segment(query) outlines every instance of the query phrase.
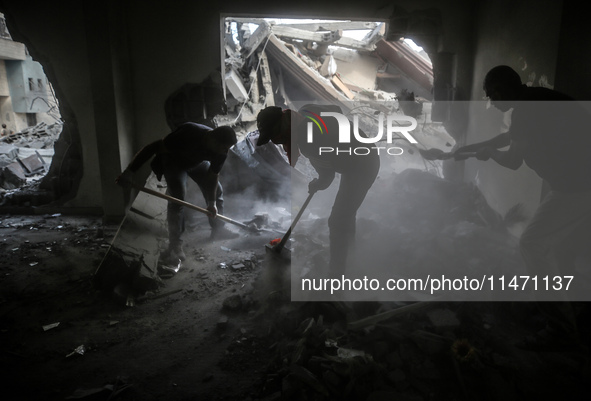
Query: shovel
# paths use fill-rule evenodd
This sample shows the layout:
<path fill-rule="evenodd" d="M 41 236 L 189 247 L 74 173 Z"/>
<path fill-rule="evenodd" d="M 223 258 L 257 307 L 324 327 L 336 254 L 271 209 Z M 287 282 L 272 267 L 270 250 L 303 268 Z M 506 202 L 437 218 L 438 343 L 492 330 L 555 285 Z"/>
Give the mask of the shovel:
<path fill-rule="evenodd" d="M 133 184 L 132 185 L 134 188 L 140 191 L 166 200 L 186 207 L 200 212 L 208 215 L 212 215 L 210 211 L 206 209 L 190 203 L 159 192 L 139 185 Z M 232 224 L 249 231 L 259 233 L 263 231 L 272 231 L 274 230 L 261 229 L 242 223 L 220 214 L 216 214 L 216 218 L 228 223 Z"/>
<path fill-rule="evenodd" d="M 289 238 L 293 229 L 301 217 L 307 207 L 313 196 L 315 192 L 311 192 L 308 196 L 297 214 L 292 222 L 290 227 L 284 235 L 279 243 L 271 247 L 266 247 L 273 252 L 280 254 Z"/>
<path fill-rule="evenodd" d="M 457 160 L 463 160 L 472 157 L 476 157 L 476 152 L 464 152 L 460 153 L 452 152 L 445 152 L 442 150 L 436 148 L 432 148 L 427 150 L 425 149 L 419 149 L 419 152 L 424 159 L 429 160 L 447 160 L 451 158 L 455 158 Z"/>

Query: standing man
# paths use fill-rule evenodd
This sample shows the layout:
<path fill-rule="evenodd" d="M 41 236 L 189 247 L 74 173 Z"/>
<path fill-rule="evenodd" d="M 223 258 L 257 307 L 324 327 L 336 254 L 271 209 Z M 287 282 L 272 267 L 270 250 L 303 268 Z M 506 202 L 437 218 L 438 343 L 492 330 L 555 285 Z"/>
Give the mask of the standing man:
<path fill-rule="evenodd" d="M 455 152 L 477 152 L 476 157 L 480 160 L 492 159 L 502 166 L 515 170 L 525 163 L 549 184 L 551 190 L 542 201 L 520 238 L 520 249 L 530 275 L 553 277 L 572 274 L 576 255 L 572 252 L 573 244 L 586 241 L 588 246 L 591 239 L 577 237 L 577 231 L 591 221 L 591 159 L 588 154 L 591 144 L 591 134 L 584 123 L 586 113 L 573 102 L 552 102 L 573 100 L 572 98 L 551 89 L 523 85 L 517 72 L 507 66 L 497 66 L 488 72 L 484 81 L 484 90 L 492 105 L 504 112 L 513 109 L 510 130 L 487 141 L 462 147 Z M 579 343 L 575 312 L 570 302 L 536 302 L 547 319 L 546 328 L 518 343 L 520 347 L 533 350 L 546 350 L 568 348 Z M 508 146 L 507 150 L 499 150 Z"/>
<path fill-rule="evenodd" d="M 228 150 L 237 142 L 235 131 L 230 127 L 224 126 L 213 129 L 204 125 L 189 122 L 181 125 L 174 131 L 165 137 L 146 146 L 137 153 L 129 165 L 117 179 L 117 183 L 124 186 L 131 182 L 133 174 L 146 162 L 155 155 L 151 163 L 151 168 L 160 181 L 163 175 L 167 183 L 167 193 L 173 197 L 184 200 L 186 193 L 187 176 L 191 178 L 201 189 L 207 205 L 207 209 L 210 213 L 209 222 L 212 228 L 212 238 L 228 237 L 231 232 L 224 227 L 223 222 L 214 219 L 218 212 L 223 214 L 223 190 L 218 178 L 220 172 L 226 159 Z M 175 264 L 186 258 L 182 248 L 183 243 L 181 236 L 185 228 L 185 223 L 183 206 L 176 203 L 168 202 L 167 215 L 169 238 L 169 246 L 162 259 L 163 264 Z"/>
<path fill-rule="evenodd" d="M 328 222 L 330 241 L 330 259 L 329 270 L 332 277 L 340 277 L 345 271 L 348 253 L 354 241 L 356 225 L 356 214 L 378 174 L 380 163 L 378 152 L 365 155 L 358 155 L 341 152 L 319 153 L 320 147 L 338 148 L 338 124 L 334 118 L 325 118 L 328 133 L 322 134 L 313 126 L 314 142 L 307 143 L 307 126 L 308 120 L 301 114 L 309 112 L 319 115 L 322 111 L 341 112 L 340 108 L 333 106 L 306 105 L 301 108 L 299 112 L 274 106 L 265 108 L 257 116 L 259 135 L 257 147 L 270 141 L 283 145 L 291 165 L 294 168 L 301 152 L 308 159 L 319 176 L 308 184 L 310 193 L 328 188 L 334 180 L 336 172 L 341 175 L 341 181 Z M 346 145 L 352 147 L 362 145 L 353 138 L 351 143 Z"/>

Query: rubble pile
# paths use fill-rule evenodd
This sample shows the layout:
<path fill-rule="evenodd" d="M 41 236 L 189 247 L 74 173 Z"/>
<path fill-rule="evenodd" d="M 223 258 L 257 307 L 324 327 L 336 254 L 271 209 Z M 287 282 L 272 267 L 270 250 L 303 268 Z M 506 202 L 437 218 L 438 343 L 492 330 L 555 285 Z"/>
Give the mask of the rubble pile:
<path fill-rule="evenodd" d="M 63 128 L 63 123 L 47 124 L 42 122 L 32 127 L 29 127 L 19 132 L 0 138 L 0 188 L 7 190 L 12 190 L 21 188 L 25 186 L 33 180 L 38 179 L 45 175 L 49 168 L 53 155 L 53 145 L 58 138 Z"/>
<path fill-rule="evenodd" d="M 411 50 L 402 42 L 385 42 L 385 24 L 376 22 L 344 21 L 330 21 L 293 24 L 265 19 L 226 18 L 225 63 L 224 83 L 230 95 L 227 99 L 227 114 L 214 117 L 218 125 L 234 125 L 239 121 L 248 133 L 256 130 L 256 117 L 259 111 L 268 106 L 278 106 L 296 108 L 293 103 L 306 98 L 341 106 L 344 111 L 360 115 L 360 125 L 365 127 L 376 122 L 373 113 L 377 109 L 386 112 L 402 112 L 396 93 L 400 93 L 403 100 L 421 108 L 421 103 L 430 99 L 433 79 L 431 63 Z M 355 40 L 349 32 L 367 32 L 363 38 Z M 412 90 L 420 92 L 417 98 Z M 404 109 L 416 109 L 409 106 Z"/>
<path fill-rule="evenodd" d="M 525 270 L 518 249 L 518 239 L 507 230 L 513 224 L 526 218 L 517 206 L 510 215 L 502 216 L 489 206 L 479 189 L 470 183 L 451 182 L 424 171 L 413 169 L 406 169 L 389 181 L 378 179 L 358 215 L 355 242 L 349 265 L 354 267 L 348 274 L 358 274 L 362 276 L 390 278 L 407 278 L 426 277 L 430 274 L 462 275 L 505 274 L 516 274 Z M 318 212 L 323 217 L 303 218 L 294 237 L 294 256 L 303 261 L 301 277 L 314 277 L 328 261 L 328 246 L 329 242 L 326 218 L 330 211 Z"/>
<path fill-rule="evenodd" d="M 405 272 L 405 276 L 435 273 L 452 273 L 476 274 L 509 272 L 513 274 L 523 269 L 521 258 L 518 252 L 517 239 L 507 231 L 510 225 L 526 217 L 522 215 L 506 219 L 489 206 L 483 195 L 477 187 L 470 183 L 451 182 L 420 170 L 407 169 L 395 177 L 390 184 L 386 184 L 375 197 L 379 205 L 372 206 L 372 210 L 388 211 L 371 220 L 368 227 L 372 227 L 372 220 L 379 223 L 372 229 L 358 229 L 362 236 L 362 243 L 371 244 L 381 255 L 376 258 L 376 262 L 391 272 Z"/>
<path fill-rule="evenodd" d="M 269 327 L 268 334 L 262 335 L 243 329 L 233 340 L 219 366 L 226 371 L 247 367 L 261 371 L 262 378 L 250 396 L 264 400 L 401 400 L 416 401 L 436 399 L 448 400 L 465 399 L 517 399 L 528 385 L 517 380 L 513 357 L 505 355 L 500 337 L 492 328 L 499 329 L 490 306 L 418 303 L 407 306 L 369 303 L 353 304 L 328 302 L 282 305 L 275 304 L 275 313 L 256 324 Z M 376 316 L 385 310 L 401 312 L 387 320 L 356 326 L 356 322 Z"/>
<path fill-rule="evenodd" d="M 8 144 L 13 144 L 19 147 L 25 147 L 39 149 L 45 149 L 53 147 L 53 145 L 58 138 L 63 128 L 63 123 L 59 122 L 52 124 L 41 122 L 34 126 L 28 127 L 20 131 L 1 138 L 0 142 Z"/>

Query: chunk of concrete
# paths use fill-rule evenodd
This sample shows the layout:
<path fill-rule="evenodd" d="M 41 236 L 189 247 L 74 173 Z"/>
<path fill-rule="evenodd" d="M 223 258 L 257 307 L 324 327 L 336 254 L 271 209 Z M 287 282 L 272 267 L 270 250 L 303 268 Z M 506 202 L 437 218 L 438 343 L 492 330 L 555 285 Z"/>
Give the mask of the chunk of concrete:
<path fill-rule="evenodd" d="M 224 79 L 227 87 L 234 98 L 240 102 L 245 102 L 248 98 L 248 93 L 244 87 L 242 80 L 238 74 L 231 68 L 226 74 Z"/>
<path fill-rule="evenodd" d="M 0 169 L 0 186 L 3 188 L 8 190 L 22 187 L 26 182 L 26 178 L 24 172 L 22 168 L 18 162 L 14 162 Z"/>
<path fill-rule="evenodd" d="M 43 172 L 45 168 L 45 164 L 38 153 L 29 156 L 23 159 L 19 159 L 21 164 L 24 168 L 25 172 L 30 175 Z"/>

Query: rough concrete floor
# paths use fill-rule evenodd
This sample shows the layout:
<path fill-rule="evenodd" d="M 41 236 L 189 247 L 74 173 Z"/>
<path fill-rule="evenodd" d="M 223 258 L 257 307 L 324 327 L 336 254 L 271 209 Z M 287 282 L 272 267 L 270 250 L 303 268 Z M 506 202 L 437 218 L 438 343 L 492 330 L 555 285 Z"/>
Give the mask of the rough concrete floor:
<path fill-rule="evenodd" d="M 262 285 L 271 270 L 283 266 L 267 264 L 263 246 L 267 239 L 243 235 L 236 239 L 210 242 L 207 228 L 195 229 L 187 253 L 190 259 L 174 277 L 164 280 L 164 286 L 133 307 L 124 306 L 116 296 L 93 289 L 91 279 L 118 227 L 104 226 L 95 218 L 56 216 L 2 216 L 0 226 L 0 345 L 0 363 L 3 368 L 1 393 L 3 399 L 42 400 L 82 399 L 87 400 L 292 400 L 307 399 L 330 400 L 528 400 L 585 399 L 590 376 L 581 353 L 534 353 L 514 348 L 514 341 L 534 329 L 530 319 L 531 308 L 523 304 L 437 304 L 435 310 L 451 311 L 459 323 L 441 327 L 420 310 L 356 332 L 346 331 L 346 323 L 393 307 L 366 303 L 346 306 L 338 314 L 326 303 L 292 304 L 272 290 L 274 285 Z M 365 368 L 349 374 L 325 375 L 349 359 L 317 339 L 331 334 L 342 349 L 358 349 L 373 357 L 364 359 Z M 452 361 L 450 348 L 441 346 L 441 339 L 455 340 L 465 338 L 477 349 L 477 357 L 468 363 Z M 251 269 L 232 270 L 219 268 L 219 263 L 255 257 L 259 262 Z M 224 300 L 239 294 L 243 305 L 234 312 L 223 308 Z M 313 371 L 322 384 L 306 379 L 294 365 Z M 335 379 L 340 385 L 332 392 L 321 395 Z M 315 335 L 302 334 L 301 322 Z M 44 331 L 44 326 L 55 323 L 60 325 Z M 312 326 L 304 319 L 309 316 L 315 319 Z M 294 350 L 305 349 L 296 358 Z"/>
<path fill-rule="evenodd" d="M 56 400 L 83 394 L 75 391 L 97 389 L 109 384 L 124 383 L 134 384 L 122 395 L 126 399 L 148 400 L 213 399 L 211 394 L 242 394 L 254 384 L 264 363 L 256 353 L 243 363 L 238 375 L 230 365 L 227 370 L 220 367 L 232 342 L 248 337 L 260 328 L 250 326 L 248 312 L 250 299 L 243 297 L 244 305 L 237 311 L 223 310 L 223 300 L 232 296 L 252 293 L 252 283 L 263 263 L 257 263 L 250 269 L 232 270 L 231 263 L 245 257 L 262 259 L 265 255 L 260 238 L 241 237 L 234 240 L 208 241 L 209 231 L 196 232 L 188 252 L 189 260 L 174 277 L 164 280 L 164 286 L 133 307 L 125 306 L 115 295 L 98 291 L 93 287 L 91 279 L 119 226 L 103 226 L 97 219 L 77 217 L 3 216 L 0 225 L 2 260 L 0 264 L 0 313 L 1 363 L 7 373 L 2 379 L 4 392 L 24 400 Z M 44 331 L 43 326 L 59 323 L 57 327 Z M 219 267 L 221 261 L 229 264 L 225 270 Z M 81 345 L 84 349 L 83 354 L 74 352 Z M 224 315 L 228 318 L 227 324 L 220 320 Z"/>

